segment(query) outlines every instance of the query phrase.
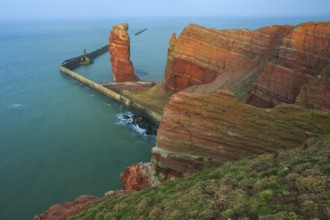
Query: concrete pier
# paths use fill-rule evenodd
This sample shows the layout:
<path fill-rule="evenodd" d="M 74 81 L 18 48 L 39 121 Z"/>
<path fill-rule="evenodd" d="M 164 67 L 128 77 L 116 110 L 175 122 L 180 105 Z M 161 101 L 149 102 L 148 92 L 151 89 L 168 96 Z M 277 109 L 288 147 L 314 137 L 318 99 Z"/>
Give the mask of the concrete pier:
<path fill-rule="evenodd" d="M 89 87 L 111 99 L 123 105 L 134 112 L 143 117 L 157 130 L 159 125 L 162 114 L 158 112 L 153 111 L 142 105 L 134 101 L 129 98 L 122 95 L 107 87 L 110 85 L 114 85 L 117 83 L 112 83 L 104 85 L 100 84 L 89 79 L 73 71 L 73 69 L 81 65 L 80 60 L 81 56 L 64 61 L 60 67 L 60 72 L 76 80 Z M 108 51 L 107 46 L 89 53 L 93 59 L 100 55 L 104 53 L 105 47 Z M 129 82 L 127 86 L 135 86 L 144 85 L 147 83 L 153 84 L 150 82 L 143 82 L 139 81 L 137 82 Z"/>
<path fill-rule="evenodd" d="M 83 62 L 81 62 L 83 58 L 88 57 L 88 58 L 90 61 L 90 63 L 93 63 L 93 60 L 97 57 L 107 52 L 108 52 L 108 45 L 106 45 L 102 47 L 89 53 L 85 53 L 87 52 L 84 50 L 84 54 L 77 57 L 72 58 L 64 61 L 62 62 L 61 66 L 63 66 L 71 70 L 72 70 L 80 66 L 86 64 Z"/>

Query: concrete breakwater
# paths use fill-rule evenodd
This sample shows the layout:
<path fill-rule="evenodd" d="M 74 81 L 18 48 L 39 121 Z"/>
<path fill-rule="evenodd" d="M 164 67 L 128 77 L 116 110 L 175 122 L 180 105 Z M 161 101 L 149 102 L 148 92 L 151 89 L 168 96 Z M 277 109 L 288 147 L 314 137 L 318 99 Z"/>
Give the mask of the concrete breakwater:
<path fill-rule="evenodd" d="M 111 89 L 110 89 L 108 84 L 104 85 L 100 84 L 89 79 L 73 71 L 73 69 L 81 65 L 80 59 L 85 55 L 77 57 L 64 61 L 60 67 L 60 72 L 76 80 L 85 85 L 102 94 L 118 103 L 123 105 L 130 110 L 143 117 L 150 124 L 152 128 L 156 131 L 159 125 L 162 114 L 158 112 L 151 110 L 145 106 L 127 97 L 126 97 Z M 99 56 L 106 52 L 104 50 L 108 51 L 108 47 L 106 46 L 87 54 L 89 58 L 94 59 Z M 127 86 L 143 86 L 147 84 L 153 85 L 153 82 L 144 82 L 138 81 L 136 82 L 130 82 L 124 83 Z M 117 84 L 121 87 L 123 83 L 119 83 Z M 112 86 L 117 83 L 111 83 Z"/>
<path fill-rule="evenodd" d="M 72 70 L 80 66 L 82 62 L 82 59 L 86 56 L 91 60 L 93 61 L 95 58 L 107 52 L 108 52 L 108 45 L 106 45 L 102 47 L 89 53 L 84 54 L 70 59 L 66 60 L 62 62 L 61 66 L 65 67 L 71 70 Z"/>

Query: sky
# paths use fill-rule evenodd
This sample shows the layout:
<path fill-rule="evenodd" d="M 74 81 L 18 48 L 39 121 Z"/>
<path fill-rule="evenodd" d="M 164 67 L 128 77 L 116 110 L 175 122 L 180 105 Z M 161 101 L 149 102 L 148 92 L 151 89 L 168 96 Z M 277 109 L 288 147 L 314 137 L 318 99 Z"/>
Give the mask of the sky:
<path fill-rule="evenodd" d="M 115 1 L 111 0 L 1 0 L 0 5 L 0 19 L 9 19 L 62 18 L 93 18 L 137 16 L 315 16 L 313 15 L 321 16 L 325 15 L 330 17 L 330 0 L 119 0 Z"/>

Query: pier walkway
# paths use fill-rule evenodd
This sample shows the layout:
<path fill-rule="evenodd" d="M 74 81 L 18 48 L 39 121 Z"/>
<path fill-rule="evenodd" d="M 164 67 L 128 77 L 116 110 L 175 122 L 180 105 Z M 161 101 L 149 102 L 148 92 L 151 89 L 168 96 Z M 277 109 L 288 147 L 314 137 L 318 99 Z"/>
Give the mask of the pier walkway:
<path fill-rule="evenodd" d="M 71 59 L 66 60 L 61 64 L 60 68 L 60 72 L 85 85 L 96 91 L 117 102 L 123 105 L 129 109 L 133 111 L 142 116 L 155 126 L 158 127 L 162 114 L 162 113 L 154 111 L 149 109 L 145 106 L 129 98 L 122 95 L 118 92 L 116 92 L 116 86 L 123 86 L 123 85 L 131 87 L 146 86 L 151 86 L 155 84 L 152 82 L 147 82 L 141 81 L 135 82 L 119 83 L 113 82 L 105 84 L 101 84 L 93 81 L 73 71 L 73 70 L 81 65 L 81 58 L 86 55 L 80 55 L 82 56 L 75 57 Z M 108 51 L 108 46 L 105 46 L 92 52 L 87 54 L 90 59 L 94 59 Z"/>

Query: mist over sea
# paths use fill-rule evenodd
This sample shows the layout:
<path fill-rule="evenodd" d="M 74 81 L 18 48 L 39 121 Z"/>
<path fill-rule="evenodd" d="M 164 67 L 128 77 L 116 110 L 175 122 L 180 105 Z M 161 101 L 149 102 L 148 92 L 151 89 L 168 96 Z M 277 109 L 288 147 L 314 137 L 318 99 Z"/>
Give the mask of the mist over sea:
<path fill-rule="evenodd" d="M 186 25 L 194 23 L 219 29 L 230 29 L 245 28 L 254 29 L 264 26 L 278 24 L 288 24 L 295 25 L 307 21 L 330 21 L 329 17 L 252 18 L 208 17 L 190 17 L 118 18 L 82 20 L 0 21 L 0 208 L 0 219 L 32 219 L 35 214 L 39 214 L 55 203 L 62 203 L 73 200 L 80 195 L 87 194 L 101 196 L 107 191 L 122 188 L 119 175 L 127 166 L 141 161 L 150 162 L 150 151 L 155 143 L 155 137 L 144 135 L 141 131 L 126 124 L 122 119 L 127 110 L 103 96 L 59 73 L 59 66 L 62 61 L 82 54 L 84 48 L 89 52 L 107 44 L 112 25 L 125 22 L 129 24 L 129 31 L 131 38 L 131 59 L 136 69 L 141 70 L 149 74 L 140 77 L 145 80 L 161 81 L 163 78 L 169 40 L 173 32 L 179 34 Z M 98 82 L 112 81 L 112 76 L 108 52 L 95 60 L 93 65 L 80 67 L 75 71 Z M 149 29 L 136 37 L 134 33 L 145 28 Z"/>

